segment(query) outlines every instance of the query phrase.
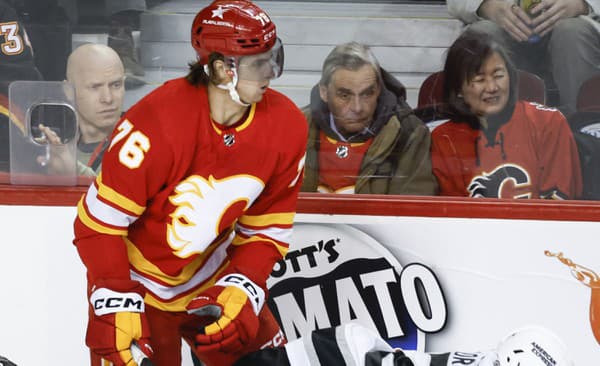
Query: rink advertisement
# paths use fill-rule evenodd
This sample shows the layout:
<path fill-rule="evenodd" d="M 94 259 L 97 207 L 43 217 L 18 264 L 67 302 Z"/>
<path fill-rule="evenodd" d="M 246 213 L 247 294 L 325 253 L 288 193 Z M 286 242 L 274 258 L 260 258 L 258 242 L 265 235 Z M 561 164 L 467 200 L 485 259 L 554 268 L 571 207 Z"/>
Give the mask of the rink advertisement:
<path fill-rule="evenodd" d="M 289 339 L 293 339 L 315 328 L 322 328 L 352 320 L 374 329 L 393 346 L 409 349 L 440 351 L 455 349 L 470 351 L 491 349 L 512 330 L 530 325 L 542 325 L 557 333 L 567 344 L 576 365 L 588 364 L 592 360 L 600 361 L 600 264 L 600 251 L 590 242 L 586 233 L 594 224 L 530 221 L 343 216 L 331 217 L 311 215 L 300 215 L 289 254 L 276 265 L 268 284 L 271 288 L 271 306 Z M 315 224 L 320 219 L 327 223 Z"/>
<path fill-rule="evenodd" d="M 342 321 L 354 320 L 376 330 L 391 344 L 407 348 L 438 352 L 453 350 L 470 352 L 492 348 L 510 331 L 531 324 L 543 325 L 558 334 L 567 345 L 575 365 L 600 365 L 600 245 L 597 240 L 600 222 L 504 219 L 357 215 L 297 214 L 297 216 L 291 247 L 286 259 L 277 263 L 269 280 L 271 303 L 288 337 L 292 339 L 314 328 L 332 326 Z M 0 291 L 3 295 L 0 310 L 2 329 L 0 333 L 0 355 L 6 356 L 19 365 L 45 365 L 48 356 L 75 365 L 87 365 L 89 357 L 84 343 L 87 314 L 85 270 L 72 243 L 75 207 L 0 206 L 5 236 L 0 251 Z M 181 351 L 185 358 L 183 366 L 192 366 L 188 351 Z M 31 339 L 35 339 L 36 352 L 31 352 Z"/>
<path fill-rule="evenodd" d="M 392 346 L 404 349 L 424 351 L 424 331 L 437 332 L 443 328 L 447 317 L 445 301 L 440 285 L 432 271 L 425 265 L 413 262 L 407 266 L 401 265 L 393 255 L 379 243 L 359 230 L 349 226 L 335 225 L 298 224 L 295 228 L 293 245 L 285 259 L 276 264 L 268 284 L 270 288 L 270 304 L 289 340 L 294 339 L 317 328 L 322 329 L 350 321 L 357 321 L 382 335 Z"/>

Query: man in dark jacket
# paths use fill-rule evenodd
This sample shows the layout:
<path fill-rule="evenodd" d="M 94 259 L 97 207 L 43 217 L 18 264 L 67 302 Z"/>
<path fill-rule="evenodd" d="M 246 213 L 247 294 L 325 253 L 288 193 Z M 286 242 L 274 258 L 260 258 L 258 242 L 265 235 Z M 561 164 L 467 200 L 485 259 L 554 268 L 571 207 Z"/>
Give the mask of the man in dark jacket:
<path fill-rule="evenodd" d="M 0 0 L 0 24 L 3 26 L 0 30 L 0 171 L 8 172 L 9 168 L 9 157 L 10 151 L 9 136 L 10 122 L 15 123 L 22 131 L 24 128 L 22 116 L 16 115 L 11 116 L 9 112 L 8 93 L 8 88 L 11 82 L 17 80 L 41 80 L 41 74 L 35 66 L 33 56 L 33 50 L 26 31 L 15 10 L 10 3 L 5 0 Z"/>
<path fill-rule="evenodd" d="M 9 64 L 34 67 L 33 52 L 29 38 L 21 20 L 17 17 L 17 13 L 9 0 L 0 0 L 0 23 L 2 26 L 0 30 L 0 64 Z M 3 73 L 0 77 L 4 80 L 11 76 Z"/>
<path fill-rule="evenodd" d="M 320 82 L 312 89 L 310 105 L 302 109 L 309 123 L 309 135 L 306 157 L 305 173 L 302 190 L 310 192 L 433 195 L 437 193 L 437 182 L 431 171 L 430 148 L 430 135 L 428 129 L 413 113 L 412 109 L 407 105 L 405 88 L 399 81 L 380 67 L 378 62 L 368 47 L 354 41 L 335 47 L 325 59 Z"/>

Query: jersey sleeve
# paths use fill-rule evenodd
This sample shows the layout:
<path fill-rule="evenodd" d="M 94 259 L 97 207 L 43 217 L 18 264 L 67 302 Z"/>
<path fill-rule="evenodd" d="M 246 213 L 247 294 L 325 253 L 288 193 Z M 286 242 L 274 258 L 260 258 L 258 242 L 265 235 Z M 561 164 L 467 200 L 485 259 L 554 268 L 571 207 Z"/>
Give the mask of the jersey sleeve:
<path fill-rule="evenodd" d="M 301 112 L 293 105 L 288 113 L 288 121 L 289 127 L 287 135 L 295 137 L 290 140 L 280 139 L 277 167 L 275 173 L 270 180 L 266 182 L 264 190 L 254 203 L 238 221 L 236 227 L 236 235 L 232 243 L 230 254 L 232 268 L 245 274 L 263 287 L 276 261 L 280 260 L 287 252 L 292 232 L 292 226 L 296 210 L 297 197 L 302 183 L 307 137 L 307 124 Z"/>
<path fill-rule="evenodd" d="M 540 197 L 554 199 L 575 199 L 581 196 L 582 188 L 582 181 L 580 164 L 578 152 L 575 140 L 564 116 L 558 110 L 550 112 L 548 111 L 541 111 L 537 113 L 551 113 L 549 120 L 544 126 L 541 138 L 540 149 L 539 153 L 541 166 L 540 187 Z"/>
<path fill-rule="evenodd" d="M 99 278 L 129 278 L 129 265 L 126 248 L 123 237 L 127 235 L 128 229 L 145 211 L 148 200 L 158 192 L 168 174 L 172 155 L 165 142 L 158 122 L 154 119 L 151 107 L 142 102 L 131 109 L 117 125 L 113 133 L 110 144 L 104 156 L 102 171 L 79 202 L 77 217 L 75 221 L 75 237 L 74 242 L 81 258 L 88 270 L 88 278 L 92 284 Z"/>

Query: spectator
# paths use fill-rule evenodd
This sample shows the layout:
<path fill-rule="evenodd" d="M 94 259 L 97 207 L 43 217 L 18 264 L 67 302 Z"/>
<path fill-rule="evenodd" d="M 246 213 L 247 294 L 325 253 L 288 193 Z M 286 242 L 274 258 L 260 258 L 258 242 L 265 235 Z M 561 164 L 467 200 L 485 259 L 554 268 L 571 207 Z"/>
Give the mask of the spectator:
<path fill-rule="evenodd" d="M 13 2 L 19 16 L 27 28 L 32 44 L 35 50 L 35 63 L 45 80 L 60 81 L 65 79 L 65 65 L 67 58 L 71 51 L 72 36 L 72 32 L 67 14 L 65 10 L 58 2 L 58 0 L 8 0 Z"/>
<path fill-rule="evenodd" d="M 110 134 L 120 117 L 124 94 L 124 69 L 117 53 L 108 46 L 97 44 L 84 44 L 73 51 L 67 60 L 67 80 L 74 86 L 79 129 L 79 140 L 77 144 L 77 174 L 81 176 L 94 176 L 100 171 L 102 157 L 108 145 Z M 50 158 L 47 163 L 49 172 L 55 174 L 60 174 L 66 170 L 69 165 L 74 163 L 73 158 L 66 150 L 57 148 L 51 151 Z M 51 144 L 57 145 L 61 143 L 61 139 L 47 126 L 40 125 L 40 129 L 45 133 L 46 137 Z"/>
<path fill-rule="evenodd" d="M 451 120 L 435 128 L 432 133 L 432 155 L 433 171 L 440 182 L 440 195 L 505 198 L 532 198 L 573 199 L 579 197 L 582 187 L 580 166 L 576 144 L 565 118 L 558 110 L 534 103 L 516 100 L 517 78 L 516 69 L 500 44 L 488 34 L 467 30 L 449 48 L 444 68 L 445 76 L 444 97 L 447 101 Z"/>
<path fill-rule="evenodd" d="M 102 163 L 102 171 L 81 201 L 74 229 L 74 242 L 87 271 L 90 306 L 86 343 L 90 349 L 94 366 L 109 361 L 116 365 L 134 364 L 130 348 L 135 342 L 156 366 L 180 365 L 182 337 L 206 366 L 229 366 L 245 353 L 286 341 L 266 302 L 266 282 L 274 266 L 287 253 L 303 168 L 307 129 L 303 114 L 287 97 L 269 88 L 271 79 L 279 76 L 283 69 L 283 50 L 274 25 L 266 13 L 251 2 L 232 0 L 213 1 L 197 14 L 191 27 L 191 42 L 197 57 L 186 77 L 168 81 L 131 107 L 117 126 Z"/>
<path fill-rule="evenodd" d="M 146 84 L 144 79 L 145 71 L 139 59 L 133 38 L 133 30 L 140 30 L 140 14 L 147 9 L 146 4 L 146 0 L 105 0 L 106 10 L 109 16 L 108 46 L 112 47 L 118 54 L 125 68 L 126 80 L 126 85 L 128 89 L 138 87 Z"/>
<path fill-rule="evenodd" d="M 352 41 L 335 47 L 324 61 L 321 80 L 312 90 L 310 105 L 302 109 L 309 123 L 309 141 L 307 146 L 306 167 L 302 190 L 313 192 L 434 195 L 438 187 L 431 171 L 429 131 L 406 103 L 406 91 L 402 84 L 382 68 L 368 47 Z"/>
<path fill-rule="evenodd" d="M 118 53 L 125 68 L 127 88 L 135 88 L 145 84 L 144 76 L 145 72 L 139 60 L 138 54 L 134 44 L 133 30 L 140 30 L 140 14 L 147 10 L 146 2 L 151 0 L 20 0 L 13 0 L 20 3 L 21 12 L 27 15 L 31 22 L 38 23 L 49 23 L 55 28 L 65 23 L 68 16 L 71 23 L 83 28 L 84 33 L 90 31 L 90 26 L 100 27 L 108 32 L 108 45 Z M 44 36 L 38 35 L 39 40 L 47 40 Z M 70 26 L 68 26 L 69 38 L 70 43 Z M 65 56 L 65 60 L 70 51 L 70 47 Z M 64 62 L 60 67 L 64 70 Z M 58 57 L 55 52 L 53 57 Z"/>
<path fill-rule="evenodd" d="M 17 15 L 15 8 L 6 0 L 0 0 L 0 64 L 17 64 L 26 67 L 35 67 L 33 56 L 33 50 L 29 38 L 21 20 Z M 4 73 L 0 74 L 2 80 L 6 80 L 11 76 Z"/>
<path fill-rule="evenodd" d="M 499 41 L 504 42 L 503 46 L 513 54 L 518 68 L 533 72 L 547 79 L 547 85 L 552 80 L 556 83 L 560 96 L 560 109 L 567 114 L 575 111 L 577 94 L 582 83 L 594 74 L 600 72 L 600 15 L 596 14 L 600 9 L 600 0 L 549 0 L 522 2 L 535 4 L 528 10 L 517 6 L 513 0 L 447 0 L 448 13 L 468 24 L 472 25 L 468 28 L 491 34 Z"/>
<path fill-rule="evenodd" d="M 17 80 L 41 80 L 41 75 L 35 66 L 33 58 L 33 50 L 26 31 L 15 10 L 6 0 L 0 0 L 0 171 L 9 171 L 9 153 L 10 149 L 9 138 L 9 123 L 15 123 L 20 129 L 24 131 L 24 127 L 22 116 L 9 116 L 8 88 L 10 83 Z"/>

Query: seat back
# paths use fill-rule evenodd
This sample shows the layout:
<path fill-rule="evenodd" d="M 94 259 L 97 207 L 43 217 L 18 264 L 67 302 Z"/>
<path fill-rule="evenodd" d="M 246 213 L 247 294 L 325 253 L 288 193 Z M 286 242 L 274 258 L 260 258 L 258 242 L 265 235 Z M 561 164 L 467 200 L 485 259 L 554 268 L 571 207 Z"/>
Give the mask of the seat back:
<path fill-rule="evenodd" d="M 542 104 L 546 104 L 546 90 L 545 83 L 543 79 L 537 75 L 523 70 L 519 70 L 518 99 L 537 103 Z"/>
<path fill-rule="evenodd" d="M 444 71 L 438 71 L 428 76 L 423 82 L 420 88 L 418 96 L 418 103 L 417 108 L 431 107 L 443 103 Z M 542 78 L 536 75 L 522 70 L 518 70 L 519 76 L 518 95 L 520 100 L 525 100 L 545 104 L 546 98 L 545 84 Z"/>
<path fill-rule="evenodd" d="M 582 84 L 579 91 L 577 101 L 577 111 L 600 111 L 600 75 L 597 75 L 590 78 Z"/>
<path fill-rule="evenodd" d="M 423 82 L 420 87 L 418 95 L 418 99 L 417 108 L 422 108 L 434 106 L 442 102 L 443 98 L 443 94 L 444 82 L 445 79 L 443 71 L 439 71 L 429 75 Z"/>

